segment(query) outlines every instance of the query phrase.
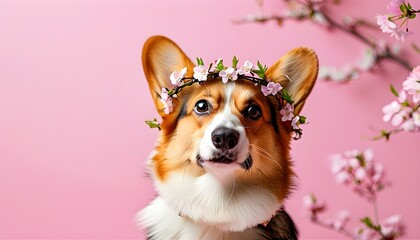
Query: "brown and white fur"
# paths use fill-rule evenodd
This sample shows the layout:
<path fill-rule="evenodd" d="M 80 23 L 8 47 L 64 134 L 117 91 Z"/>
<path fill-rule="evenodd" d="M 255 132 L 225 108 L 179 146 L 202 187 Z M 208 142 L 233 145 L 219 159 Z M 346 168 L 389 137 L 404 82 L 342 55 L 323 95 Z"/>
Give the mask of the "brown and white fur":
<path fill-rule="evenodd" d="M 149 205 L 138 214 L 139 223 L 145 227 L 149 239 L 292 239 L 296 238 L 295 228 L 287 213 L 282 210 L 283 202 L 288 195 L 293 184 L 294 174 L 289 152 L 291 137 L 290 122 L 282 122 L 276 101 L 270 97 L 266 97 L 261 93 L 260 86 L 241 80 L 224 84 L 218 79 L 184 88 L 173 101 L 174 109 L 172 113 L 167 115 L 162 111 L 164 107 L 159 98 L 162 87 L 173 88 L 168 78 L 173 71 L 188 67 L 187 76 L 192 76 L 193 63 L 176 43 L 164 36 L 153 36 L 147 40 L 143 48 L 142 61 L 144 70 L 156 108 L 162 119 L 161 128 L 157 144 L 148 161 L 148 167 L 158 195 Z M 308 48 L 298 48 L 289 52 L 272 65 L 266 72 L 267 78 L 280 83 L 292 96 L 295 106 L 295 115 L 299 114 L 316 80 L 318 69 L 318 62 L 316 54 Z M 212 136 L 222 128 L 227 141 L 234 135 L 233 143 L 227 148 L 216 147 Z M 200 102 L 207 104 L 208 110 L 204 113 L 197 111 L 196 103 Z M 260 117 L 251 119 L 248 112 L 260 110 Z M 197 106 L 203 111 L 203 106 Z"/>

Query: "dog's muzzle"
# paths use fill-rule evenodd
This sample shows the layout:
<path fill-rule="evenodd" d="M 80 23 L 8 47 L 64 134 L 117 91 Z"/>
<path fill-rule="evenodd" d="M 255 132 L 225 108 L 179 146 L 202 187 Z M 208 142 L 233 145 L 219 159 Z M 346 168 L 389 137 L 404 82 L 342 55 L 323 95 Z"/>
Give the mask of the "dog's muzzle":
<path fill-rule="evenodd" d="M 234 148 L 238 145 L 240 134 L 239 132 L 233 129 L 225 127 L 219 127 L 215 128 L 211 134 L 211 139 L 212 143 L 216 150 L 215 150 L 211 159 L 208 159 L 209 162 L 221 164 L 231 164 L 237 160 L 237 152 Z M 252 157 L 249 155 L 245 161 L 240 164 L 243 169 L 248 170 L 252 165 Z M 205 160 L 198 154 L 196 158 L 198 166 L 203 167 L 203 163 Z"/>

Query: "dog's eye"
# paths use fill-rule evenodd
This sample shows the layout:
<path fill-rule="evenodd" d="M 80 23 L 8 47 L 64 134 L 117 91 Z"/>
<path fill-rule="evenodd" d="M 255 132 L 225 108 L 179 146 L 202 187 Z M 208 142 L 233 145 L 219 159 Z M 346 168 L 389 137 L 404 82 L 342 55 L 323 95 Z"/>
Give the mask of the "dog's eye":
<path fill-rule="evenodd" d="M 262 114 L 259 106 L 255 104 L 251 104 L 246 110 L 245 115 L 249 118 L 253 120 L 256 120 L 260 118 Z"/>
<path fill-rule="evenodd" d="M 199 100 L 195 105 L 194 110 L 196 114 L 201 115 L 208 114 L 210 110 L 210 106 L 208 102 L 205 100 Z"/>

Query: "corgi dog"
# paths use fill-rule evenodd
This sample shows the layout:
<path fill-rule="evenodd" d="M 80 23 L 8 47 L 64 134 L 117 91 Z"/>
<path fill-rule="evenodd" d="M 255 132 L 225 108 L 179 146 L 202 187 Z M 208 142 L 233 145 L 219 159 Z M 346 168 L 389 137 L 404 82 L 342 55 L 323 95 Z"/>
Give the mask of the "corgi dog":
<path fill-rule="evenodd" d="M 138 223 L 144 227 L 148 239 L 191 239 L 297 239 L 297 232 L 294 223 L 284 209 L 284 202 L 294 185 L 295 176 L 290 155 L 290 144 L 292 137 L 291 120 L 285 121 L 278 110 L 279 104 L 275 99 L 262 93 L 261 86 L 245 80 L 221 81 L 221 77 L 216 76 L 212 79 L 185 87 L 173 97 L 169 111 L 163 110 L 167 107 L 162 99 L 162 89 L 170 89 L 174 87 L 170 80 L 171 72 L 183 70 L 186 77 L 193 77 L 195 65 L 175 42 L 163 36 L 152 36 L 143 44 L 142 61 L 144 71 L 156 109 L 162 120 L 156 147 L 149 157 L 147 167 L 158 195 L 154 200 L 137 215 Z M 269 82 L 278 83 L 287 90 L 293 101 L 293 115 L 298 116 L 315 83 L 318 72 L 318 60 L 315 52 L 302 46 L 287 53 L 264 72 Z"/>

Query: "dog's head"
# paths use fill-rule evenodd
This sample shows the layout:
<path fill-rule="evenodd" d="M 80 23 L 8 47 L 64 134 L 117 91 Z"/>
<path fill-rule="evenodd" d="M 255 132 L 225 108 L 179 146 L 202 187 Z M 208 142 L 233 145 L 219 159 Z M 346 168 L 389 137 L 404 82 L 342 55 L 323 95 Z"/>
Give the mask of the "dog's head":
<path fill-rule="evenodd" d="M 163 113 L 164 106 L 160 98 L 161 88 L 174 88 L 169 79 L 172 72 L 187 68 L 186 76 L 192 76 L 194 65 L 178 45 L 166 37 L 154 36 L 147 40 L 143 49 L 142 60 L 144 70 L 156 108 L 162 118 L 161 129 L 157 145 L 150 159 L 151 172 L 160 196 L 180 214 L 194 221 L 218 226 L 223 229 L 239 230 L 256 225 L 268 219 L 282 203 L 289 192 L 294 174 L 291 168 L 289 152 L 292 128 L 290 121 L 282 121 L 278 104 L 275 98 L 263 96 L 260 86 L 255 86 L 252 82 L 240 80 L 224 83 L 218 79 L 209 80 L 201 84 L 194 84 L 183 89 L 173 100 L 173 108 L 170 114 Z M 314 52 L 306 48 L 298 48 L 289 52 L 267 69 L 266 73 L 267 79 L 281 84 L 293 98 L 295 115 L 299 114 L 314 84 L 318 70 L 318 61 Z"/>

